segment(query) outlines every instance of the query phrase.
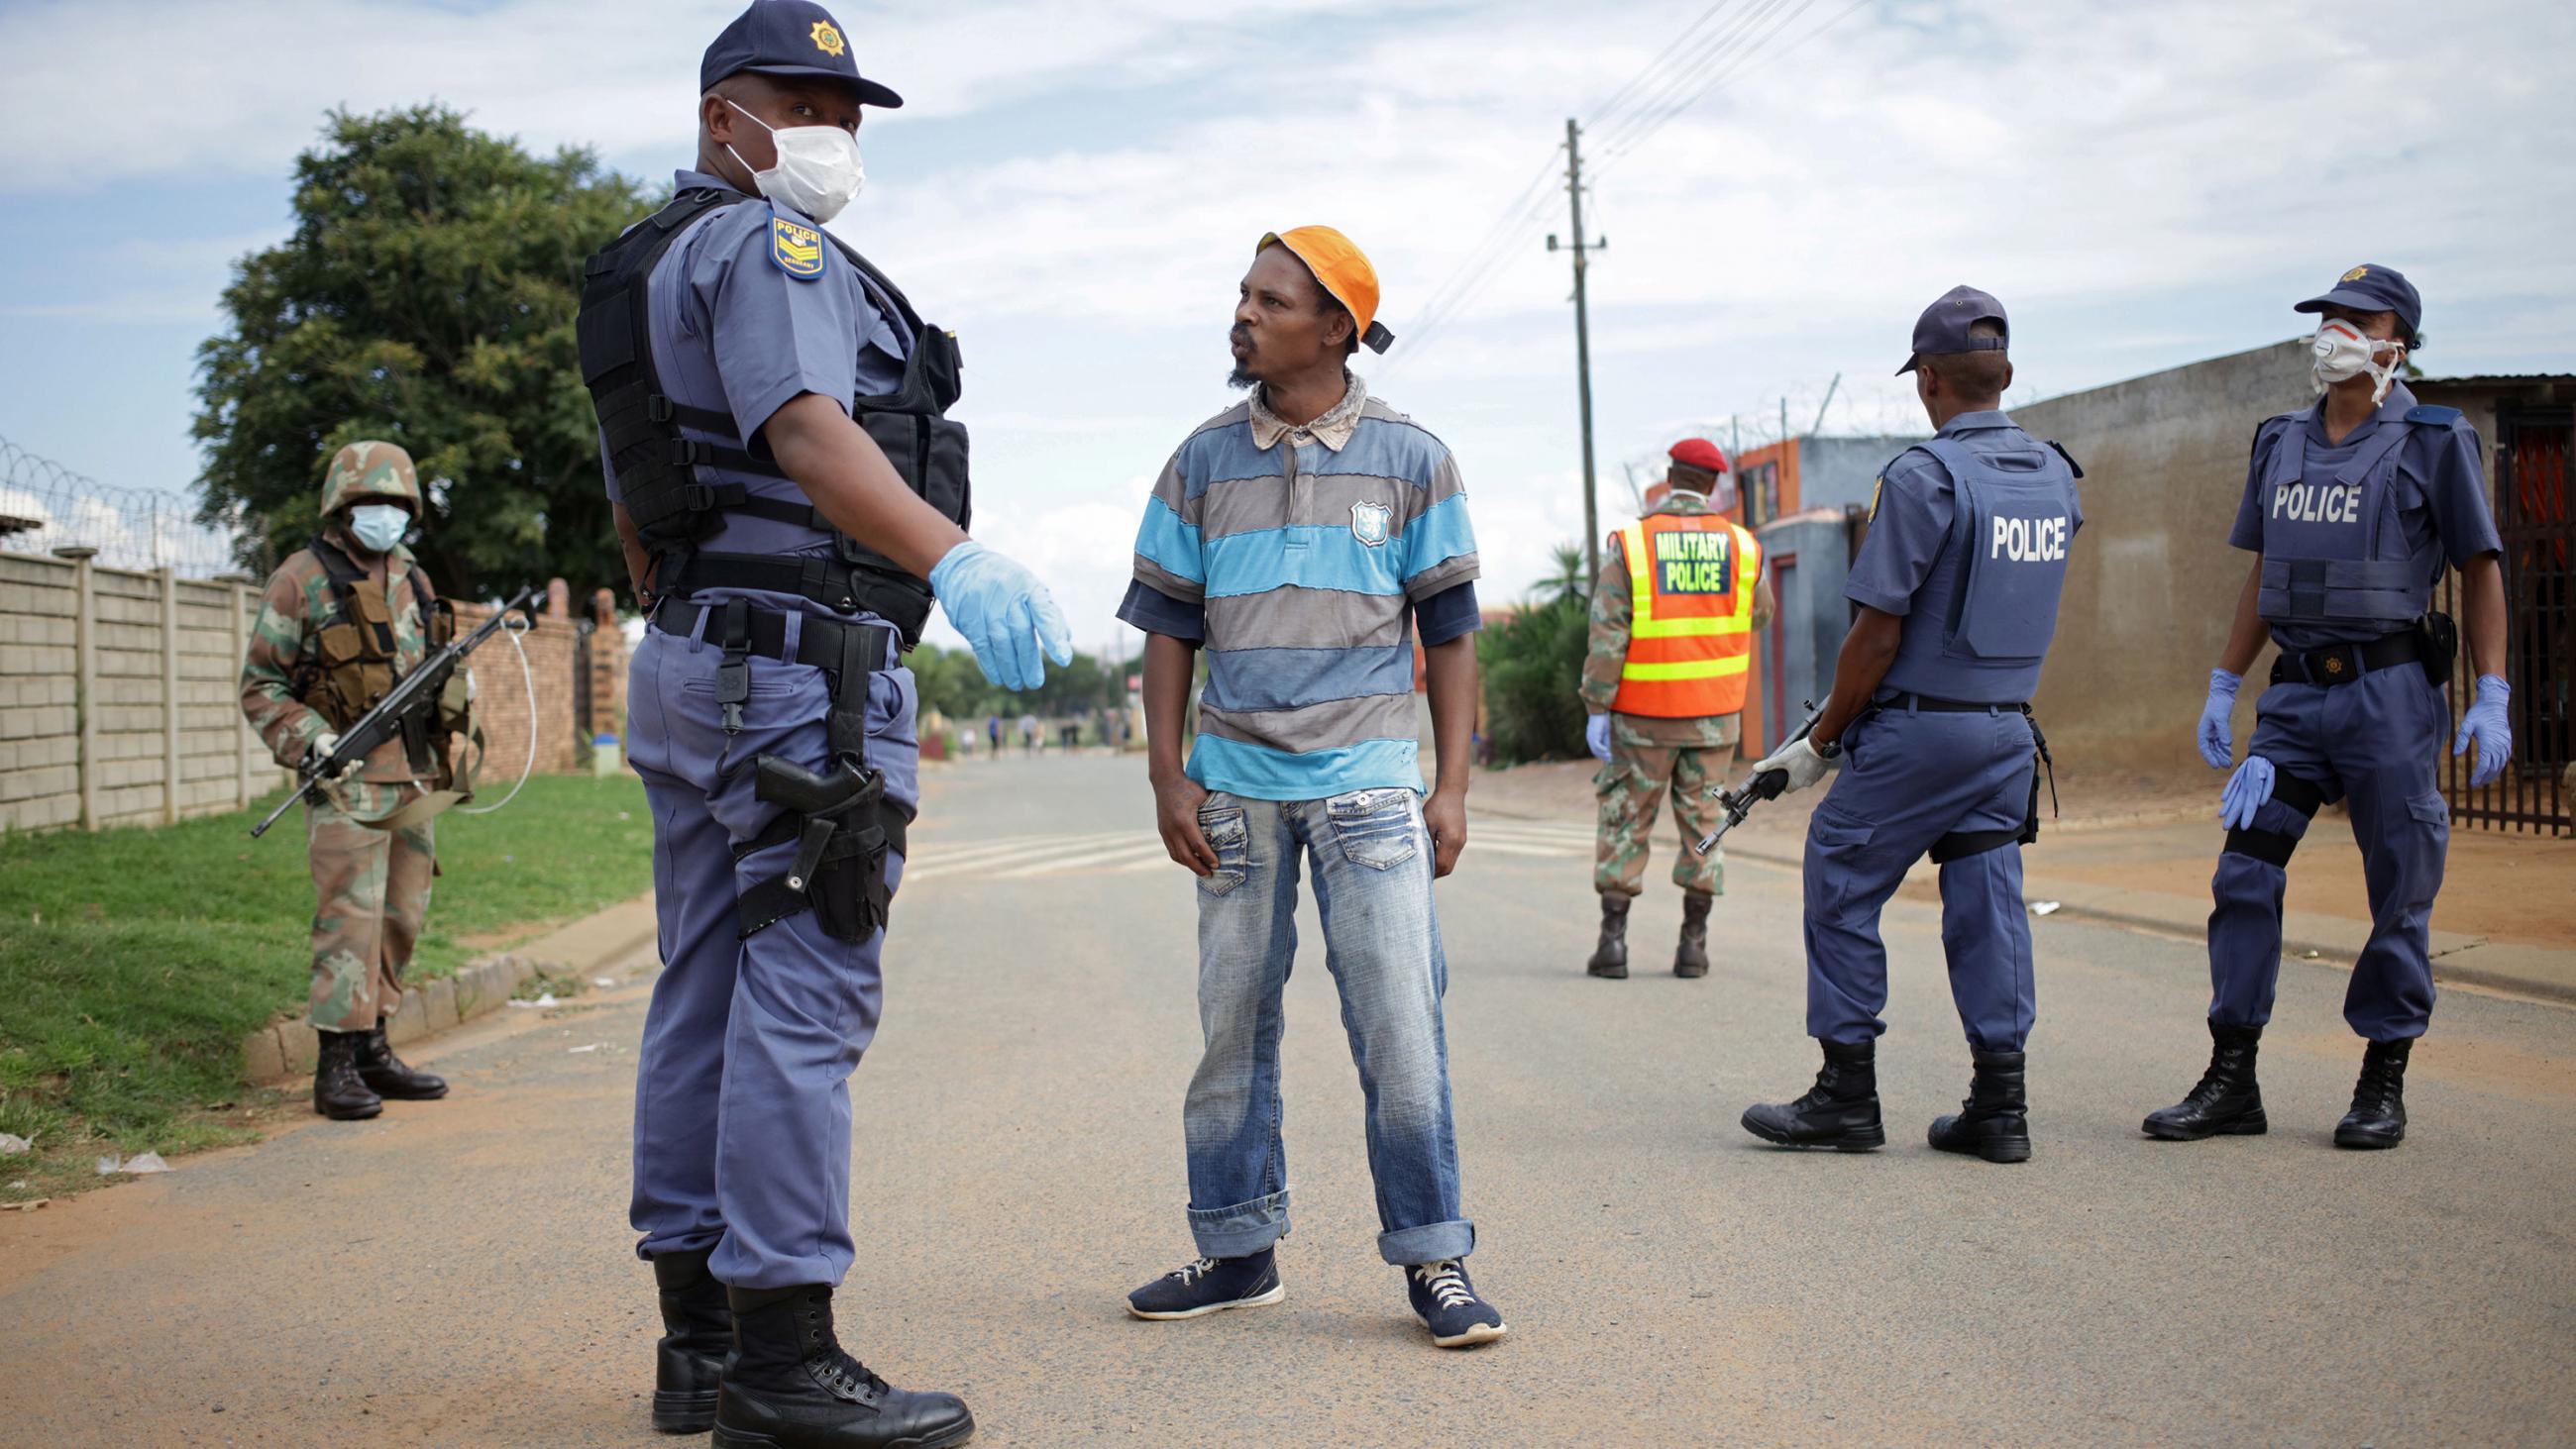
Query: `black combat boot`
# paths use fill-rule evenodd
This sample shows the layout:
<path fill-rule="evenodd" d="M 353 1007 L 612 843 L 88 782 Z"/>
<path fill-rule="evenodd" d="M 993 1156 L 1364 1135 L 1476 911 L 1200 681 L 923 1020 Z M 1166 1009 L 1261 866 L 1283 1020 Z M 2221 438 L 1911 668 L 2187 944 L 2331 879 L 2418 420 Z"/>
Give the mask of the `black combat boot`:
<path fill-rule="evenodd" d="M 2028 1131 L 2024 1053 L 1971 1051 L 1974 1065 L 1970 1091 L 1960 1114 L 1939 1116 L 1929 1129 L 1929 1144 L 1936 1149 L 1976 1155 L 1991 1163 L 2020 1163 L 2031 1158 L 2031 1143 Z"/>
<path fill-rule="evenodd" d="M 1811 1090 L 1792 1104 L 1761 1104 L 1748 1108 L 1741 1119 L 1745 1130 L 1769 1142 L 1802 1147 L 1830 1147 L 1844 1151 L 1867 1151 L 1884 1145 L 1885 1137 L 1875 1085 L 1874 1042 L 1846 1044 L 1820 1040 L 1824 1060 Z"/>
<path fill-rule="evenodd" d="M 1708 919 L 1715 899 L 1711 893 L 1686 890 L 1684 916 L 1673 969 L 1675 976 L 1685 978 L 1701 978 L 1707 975 L 1710 965 L 1706 947 Z"/>
<path fill-rule="evenodd" d="M 2402 1096 L 2403 1081 L 2413 1039 L 2368 1043 L 2349 1111 L 2335 1129 L 2334 1142 L 2339 1148 L 2380 1149 L 2396 1146 L 2405 1136 L 2406 1115 Z"/>
<path fill-rule="evenodd" d="M 377 1117 L 384 1107 L 381 1099 L 362 1079 L 356 1063 L 363 1033 L 318 1031 L 319 1047 L 313 1093 L 315 1111 L 334 1120 L 359 1120 Z"/>
<path fill-rule="evenodd" d="M 1601 933 L 1598 945 L 1587 964 L 1587 974 L 1607 979 L 1624 979 L 1628 976 L 1625 931 L 1632 898 L 1621 894 L 1603 893 L 1600 897 L 1602 913 Z"/>
<path fill-rule="evenodd" d="M 378 1097 L 390 1100 L 434 1100 L 447 1095 L 448 1085 L 441 1077 L 409 1067 L 395 1055 L 388 1040 L 386 1022 L 381 1017 L 372 1031 L 356 1035 L 358 1040 L 356 1065 L 359 1077 Z"/>
<path fill-rule="evenodd" d="M 966 1406 L 952 1394 L 903 1391 L 889 1385 L 841 1348 L 834 1333 L 829 1285 L 804 1285 L 774 1290 L 728 1289 L 739 1351 L 725 1371 L 717 1406 L 713 1442 L 717 1449 L 943 1449 L 968 1442 L 975 1426 Z"/>
<path fill-rule="evenodd" d="M 707 1432 L 715 1423 L 719 1387 L 734 1344 L 734 1325 L 726 1288 L 707 1270 L 711 1249 L 692 1252 L 664 1254 L 652 1258 L 665 1334 L 657 1343 L 652 1425 L 659 1432 L 688 1434 Z"/>
<path fill-rule="evenodd" d="M 2207 1024 L 2213 1040 L 2212 1061 L 2201 1079 L 2179 1104 L 2150 1113 L 2142 1122 L 2142 1131 L 2149 1136 L 2172 1141 L 2198 1141 L 2214 1135 L 2262 1135 L 2269 1128 L 2256 1077 L 2256 1061 L 2261 1027 L 2226 1025 L 2213 1019 Z"/>

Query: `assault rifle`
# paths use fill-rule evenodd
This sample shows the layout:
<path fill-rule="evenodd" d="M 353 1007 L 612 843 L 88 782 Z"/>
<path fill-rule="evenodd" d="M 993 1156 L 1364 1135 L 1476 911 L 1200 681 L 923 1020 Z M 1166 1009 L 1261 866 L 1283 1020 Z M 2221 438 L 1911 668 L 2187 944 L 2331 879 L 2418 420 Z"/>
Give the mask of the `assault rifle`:
<path fill-rule="evenodd" d="M 255 840 L 326 779 L 335 778 L 401 732 L 404 723 L 420 712 L 436 708 L 441 693 L 461 661 L 502 627 L 509 614 L 516 610 L 535 622 L 527 608 L 537 589 L 524 589 L 468 635 L 450 641 L 401 678 L 383 698 L 342 732 L 328 755 L 307 757 L 299 767 L 299 787 L 249 833 Z"/>
<path fill-rule="evenodd" d="M 1720 800 L 1725 808 L 1725 817 L 1713 831 L 1693 846 L 1695 853 L 1703 855 L 1715 847 L 1726 833 L 1746 819 L 1756 805 L 1775 799 L 1784 792 L 1787 784 L 1787 771 L 1776 768 L 1758 772 L 1730 792 L 1722 786 L 1712 786 L 1707 793 Z M 1803 722 L 1783 743 L 1792 744 L 1809 736 L 1821 716 L 1823 710 L 1811 701 L 1807 705 L 1808 713 Z"/>

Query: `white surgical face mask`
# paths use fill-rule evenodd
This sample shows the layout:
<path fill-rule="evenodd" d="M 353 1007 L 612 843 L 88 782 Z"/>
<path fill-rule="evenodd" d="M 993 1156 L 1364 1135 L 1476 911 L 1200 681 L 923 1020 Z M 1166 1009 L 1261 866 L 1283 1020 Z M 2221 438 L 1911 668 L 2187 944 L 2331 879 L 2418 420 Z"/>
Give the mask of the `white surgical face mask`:
<path fill-rule="evenodd" d="M 2320 386 L 2328 386 L 2367 374 L 2375 378 L 2373 402 L 2376 406 L 2392 385 L 2405 352 L 2401 344 L 2367 338 L 2349 321 L 2338 319 L 2322 322 L 2311 340 L 2312 369 Z M 2391 354 L 2384 365 L 2376 357 L 2383 347 Z"/>
<path fill-rule="evenodd" d="M 833 124 L 774 128 L 728 98 L 727 105 L 772 134 L 778 163 L 770 169 L 751 172 L 762 195 L 792 208 L 819 224 L 829 222 L 859 194 L 864 181 L 864 166 L 855 136 Z"/>
<path fill-rule="evenodd" d="M 363 504 L 351 509 L 351 531 L 357 542 L 372 552 L 384 553 L 400 542 L 410 526 L 410 517 L 407 511 L 397 506 L 378 504 Z"/>

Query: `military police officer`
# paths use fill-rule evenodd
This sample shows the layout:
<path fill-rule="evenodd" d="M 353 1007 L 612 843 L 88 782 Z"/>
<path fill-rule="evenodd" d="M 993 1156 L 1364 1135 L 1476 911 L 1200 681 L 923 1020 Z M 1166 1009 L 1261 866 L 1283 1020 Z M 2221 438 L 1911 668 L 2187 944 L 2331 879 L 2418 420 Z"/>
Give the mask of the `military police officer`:
<path fill-rule="evenodd" d="M 339 448 L 328 466 L 317 536 L 271 575 L 251 634 L 240 683 L 240 707 L 279 764 L 299 769 L 330 754 L 344 731 L 453 632 L 453 619 L 403 540 L 421 508 L 413 460 L 390 442 L 362 441 Z M 445 1081 L 402 1064 L 387 1044 L 386 1021 L 401 1002 L 402 978 L 422 928 L 434 872 L 433 829 L 424 797 L 451 783 L 447 736 L 433 710 L 307 797 L 308 852 L 316 895 L 308 1018 L 321 1039 L 313 1092 L 315 1110 L 338 1120 L 378 1116 L 384 1099 L 427 1100 L 445 1096 Z"/>
<path fill-rule="evenodd" d="M 2021 845 L 2037 836 L 2037 771 L 2045 752 L 2028 710 L 2053 633 L 2072 540 L 2082 521 L 2071 458 L 2021 431 L 1998 407 L 2012 376 L 2005 309 L 1988 294 L 1959 286 L 1921 314 L 1907 365 L 1937 435 L 1901 454 L 1883 473 L 1868 532 L 1844 590 L 1859 614 L 1841 649 L 1833 691 L 1812 731 L 1755 766 L 1786 771 L 1791 789 L 1841 773 L 1811 821 L 1804 863 L 1809 1028 L 1825 1058 L 1813 1088 L 1794 1103 L 1752 1106 L 1742 1117 L 1747 1131 L 1772 1142 L 1860 1151 L 1884 1144 L 1873 1062 L 1888 985 L 1878 915 L 1913 863 L 1928 851 L 1940 866 L 1944 952 L 1975 1067 L 1964 1111 L 1931 1124 L 1931 1146 L 2005 1163 L 2030 1157 L 2022 1052 L 2035 1016 L 2032 946 L 2022 898 Z"/>
<path fill-rule="evenodd" d="M 2511 755 L 2500 542 L 2486 496 L 2480 439 L 2456 408 L 2420 405 L 2396 375 L 2420 341 L 2420 294 L 2397 270 L 2365 263 L 2296 309 L 2322 315 L 2311 348 L 2320 401 L 2260 425 L 2230 544 L 2255 554 L 2199 725 L 2200 750 L 2213 769 L 2231 766 L 2234 697 L 2267 632 L 2278 648 L 2247 756 L 2222 793 L 2228 835 L 2212 882 L 2210 1068 L 2182 1102 L 2147 1116 L 2143 1131 L 2171 1141 L 2263 1133 L 2268 1125 L 2254 1069 L 2258 1038 L 2269 1017 L 2280 963 L 2285 867 L 2319 807 L 2344 799 L 2363 858 L 2374 926 L 2346 990 L 2345 1019 L 2367 1044 L 2350 1109 L 2333 1136 L 2342 1148 L 2390 1148 L 2404 1137 L 2403 1077 L 2413 1041 L 2427 1029 L 2434 993 L 2428 950 L 2429 915 L 2445 869 L 2449 811 L 2435 779 L 2458 631 L 2429 606 L 2446 566 L 2458 568 L 2477 689 L 2453 742 L 2454 755 L 2475 748 L 2473 786 L 2498 777 Z"/>
<path fill-rule="evenodd" d="M 1631 904 L 1643 889 L 1651 835 L 1667 788 L 1682 841 L 1671 876 L 1684 893 L 1684 919 L 1672 970 L 1687 979 L 1708 973 L 1707 924 L 1715 896 L 1723 892 L 1723 855 L 1690 848 L 1715 829 L 1720 812 L 1708 793 L 1733 758 L 1749 676 L 1753 631 L 1768 625 L 1772 612 L 1770 587 L 1754 535 L 1725 516 L 1735 504 L 1725 456 L 1711 440 L 1692 437 L 1673 445 L 1663 494 L 1639 521 L 1617 532 L 1593 592 L 1587 654 L 1578 691 L 1589 713 L 1586 742 L 1599 761 L 1595 886 L 1603 907 L 1600 940 L 1586 967 L 1590 975 L 1617 979 L 1627 976 L 1626 922 Z"/>
<path fill-rule="evenodd" d="M 996 684 L 1022 690 L 1042 683 L 1044 657 L 1070 661 L 1068 629 L 1042 585 L 1023 568 L 969 540 L 965 429 L 945 415 L 959 395 L 958 347 L 883 274 L 822 228 L 859 192 L 862 106 L 899 106 L 897 94 L 860 73 L 849 34 L 818 4 L 762 0 L 728 25 L 703 54 L 696 167 L 677 173 L 674 199 L 589 262 L 580 325 L 583 368 L 597 408 L 618 524 L 651 625 L 632 662 L 630 753 L 654 807 L 657 898 L 663 956 L 639 1068 L 632 1219 L 659 1283 L 665 1320 L 653 1420 L 669 1431 L 714 1429 L 718 1445 L 931 1446 L 965 1442 L 973 1420 L 954 1396 L 893 1389 L 840 1347 L 831 1294 L 855 1257 L 848 1210 L 851 1115 L 846 1081 L 877 1025 L 885 923 L 918 793 L 914 681 L 898 661 L 940 602 Z"/>

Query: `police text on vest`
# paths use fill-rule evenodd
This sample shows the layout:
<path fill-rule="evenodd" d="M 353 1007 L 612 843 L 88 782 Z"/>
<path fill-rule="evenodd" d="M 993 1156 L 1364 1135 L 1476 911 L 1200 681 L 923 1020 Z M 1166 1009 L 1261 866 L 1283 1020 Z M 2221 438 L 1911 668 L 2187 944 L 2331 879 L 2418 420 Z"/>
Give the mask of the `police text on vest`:
<path fill-rule="evenodd" d="M 2019 562 L 2047 562 L 2065 560 L 2070 520 L 2065 516 L 2031 519 L 1997 516 L 1992 519 L 1992 541 L 1989 556 Z"/>
<path fill-rule="evenodd" d="M 2360 485 L 2316 485 L 2301 483 L 2280 487 L 2275 493 L 2271 517 L 2288 521 L 2316 523 L 2354 523 L 2359 521 L 2363 491 Z"/>

